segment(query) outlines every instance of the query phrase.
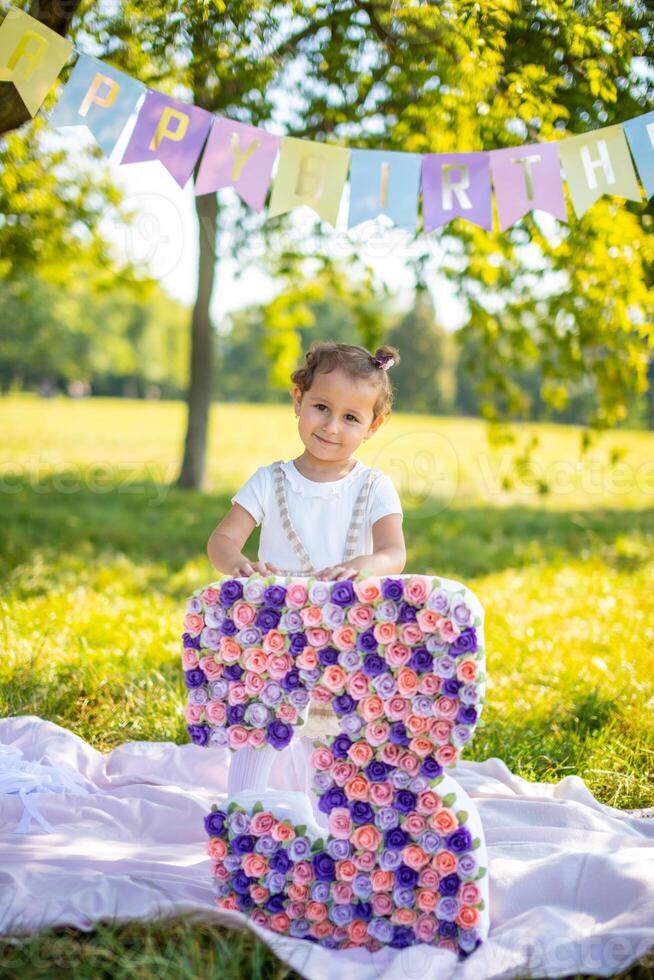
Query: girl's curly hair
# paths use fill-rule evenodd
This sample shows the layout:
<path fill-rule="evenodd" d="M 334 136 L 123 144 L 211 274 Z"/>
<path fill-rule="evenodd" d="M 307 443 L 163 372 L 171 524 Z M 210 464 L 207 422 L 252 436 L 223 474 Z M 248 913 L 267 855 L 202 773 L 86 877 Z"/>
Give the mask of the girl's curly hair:
<path fill-rule="evenodd" d="M 389 368 L 400 361 L 399 351 L 394 347 L 385 345 L 377 348 L 373 355 L 363 346 L 324 341 L 313 341 L 305 355 L 305 365 L 291 373 L 291 382 L 300 389 L 302 395 L 309 390 L 317 373 L 329 373 L 339 367 L 354 380 L 367 379 L 379 388 L 378 393 L 373 409 L 373 421 L 381 415 L 391 414 L 394 392 L 388 374 Z"/>

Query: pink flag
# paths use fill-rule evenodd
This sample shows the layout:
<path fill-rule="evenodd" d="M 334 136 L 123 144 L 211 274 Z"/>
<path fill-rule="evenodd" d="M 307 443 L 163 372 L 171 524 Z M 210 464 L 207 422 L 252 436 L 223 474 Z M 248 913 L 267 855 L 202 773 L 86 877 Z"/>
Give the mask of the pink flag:
<path fill-rule="evenodd" d="M 567 221 L 567 215 L 558 152 L 556 143 L 538 143 L 490 151 L 490 162 L 496 200 L 500 230 L 505 230 L 530 210 L 538 209 L 548 212 L 563 221 Z"/>
<path fill-rule="evenodd" d="M 181 187 L 185 185 L 193 170 L 205 140 L 213 118 L 210 113 L 194 105 L 181 102 L 159 92 L 149 90 L 138 114 L 134 129 L 120 164 L 158 160 L 164 165 Z"/>
<path fill-rule="evenodd" d="M 195 188 L 196 195 L 207 194 L 226 186 L 232 186 L 247 204 L 255 210 L 262 211 L 271 178 L 272 168 L 282 139 L 261 129 L 220 117 L 215 117 L 201 162 Z"/>

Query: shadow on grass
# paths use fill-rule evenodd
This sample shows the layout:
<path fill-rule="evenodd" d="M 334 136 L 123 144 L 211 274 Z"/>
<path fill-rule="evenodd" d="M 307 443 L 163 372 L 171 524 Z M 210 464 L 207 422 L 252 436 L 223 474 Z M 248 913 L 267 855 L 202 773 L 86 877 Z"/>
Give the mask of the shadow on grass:
<path fill-rule="evenodd" d="M 126 556 L 131 562 L 162 562 L 164 577 L 179 570 L 188 562 L 205 557 L 208 535 L 230 507 L 230 495 L 189 492 L 151 482 L 125 482 L 95 490 L 80 486 L 79 474 L 60 472 L 37 482 L 33 478 L 12 482 L 12 492 L 0 491 L 0 584 L 16 566 L 29 561 L 33 553 L 47 549 L 73 554 L 81 549 L 91 558 L 108 552 Z M 454 577 L 464 581 L 510 568 L 596 556 L 615 568 L 634 570 L 654 558 L 654 508 L 627 510 L 552 511 L 522 506 L 495 508 L 484 505 L 453 505 L 427 516 L 405 510 L 404 529 L 408 552 L 407 570 Z M 247 555 L 256 558 L 260 529 L 256 528 L 246 546 Z"/>

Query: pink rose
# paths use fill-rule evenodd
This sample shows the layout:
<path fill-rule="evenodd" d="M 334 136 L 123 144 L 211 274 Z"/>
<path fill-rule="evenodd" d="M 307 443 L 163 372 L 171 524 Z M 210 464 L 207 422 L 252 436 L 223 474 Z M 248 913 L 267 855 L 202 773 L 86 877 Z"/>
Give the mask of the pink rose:
<path fill-rule="evenodd" d="M 196 651 L 192 648 L 184 648 L 182 656 L 182 665 L 184 670 L 189 670 L 198 666 L 198 657 Z"/>
<path fill-rule="evenodd" d="M 392 890 L 394 883 L 394 876 L 393 871 L 378 869 L 377 869 L 371 873 L 371 879 L 372 891 L 375 893 L 383 892 Z"/>
<path fill-rule="evenodd" d="M 433 867 L 425 866 L 420 872 L 418 882 L 419 887 L 435 891 L 440 880 L 440 877 L 437 871 Z"/>
<path fill-rule="evenodd" d="M 420 942 L 427 943 L 431 942 L 436 933 L 436 921 L 433 916 L 425 914 L 418 917 L 413 926 L 416 936 Z M 421 907 L 419 903 L 419 908 Z"/>
<path fill-rule="evenodd" d="M 402 850 L 402 860 L 411 868 L 418 871 L 428 864 L 430 859 L 429 856 L 418 844 L 410 843 L 405 846 Z"/>
<path fill-rule="evenodd" d="M 410 713 L 407 717 L 405 721 L 406 726 L 412 735 L 418 735 L 424 733 L 428 728 L 429 722 L 427 718 Z"/>
<path fill-rule="evenodd" d="M 238 725 L 234 725 L 228 728 L 229 746 L 234 749 L 239 748 L 246 744 L 248 740 L 248 733 L 244 726 Z"/>
<path fill-rule="evenodd" d="M 350 625 L 344 625 L 334 630 L 332 637 L 332 643 L 336 646 L 338 650 L 345 650 L 353 648 L 357 637 L 357 632 L 355 628 Z"/>
<path fill-rule="evenodd" d="M 460 632 L 457 626 L 450 619 L 440 618 L 438 621 L 438 628 L 440 635 L 444 642 L 451 643 L 458 637 Z"/>
<path fill-rule="evenodd" d="M 225 636 L 221 638 L 219 646 L 219 655 L 223 662 L 227 664 L 231 664 L 239 661 L 243 652 L 239 644 L 233 638 Z"/>
<path fill-rule="evenodd" d="M 322 608 L 314 605 L 315 606 L 307 606 L 300 610 L 300 615 L 303 625 L 308 628 L 312 627 L 315 628 L 321 627 L 323 623 L 323 612 Z"/>
<path fill-rule="evenodd" d="M 344 760 L 337 760 L 333 766 L 331 773 L 332 777 L 337 785 L 342 787 L 356 772 L 356 766 L 351 762 L 347 762 Z"/>
<path fill-rule="evenodd" d="M 297 709 L 292 705 L 288 703 L 281 703 L 277 709 L 277 716 L 286 723 L 292 725 L 297 722 L 298 714 Z"/>
<path fill-rule="evenodd" d="M 433 740 L 438 743 L 447 743 L 450 738 L 453 726 L 451 722 L 443 720 L 434 720 L 430 725 L 430 734 Z"/>
<path fill-rule="evenodd" d="M 399 759 L 401 752 L 400 746 L 389 742 L 382 747 L 381 751 L 378 755 L 383 763 L 387 763 L 392 765 L 396 765 Z"/>
<path fill-rule="evenodd" d="M 458 712 L 459 707 L 459 703 L 457 699 L 444 696 L 440 696 L 435 703 L 435 713 L 437 717 L 449 720 L 454 720 Z"/>
<path fill-rule="evenodd" d="M 268 656 L 263 650 L 253 647 L 248 649 L 243 658 L 243 662 L 246 669 L 257 674 L 263 674 L 267 670 L 268 660 Z"/>
<path fill-rule="evenodd" d="M 348 610 L 347 616 L 347 620 L 360 631 L 367 629 L 371 624 L 373 620 L 373 611 L 369 606 L 359 605 L 355 605 Z"/>
<path fill-rule="evenodd" d="M 199 633 L 204 627 L 204 620 L 202 616 L 196 613 L 187 613 L 184 619 L 184 629 L 191 633 Z"/>
<path fill-rule="evenodd" d="M 252 815 L 250 821 L 250 833 L 258 837 L 263 835 L 270 834 L 276 822 L 276 820 L 272 813 L 265 811 L 261 811 Z"/>
<path fill-rule="evenodd" d="M 295 863 L 291 869 L 291 876 L 294 883 L 301 885 L 307 885 L 314 880 L 314 873 L 311 864 L 307 861 Z"/>
<path fill-rule="evenodd" d="M 304 915 L 306 907 L 306 903 L 301 901 L 291 901 L 287 904 L 286 912 L 290 920 L 298 918 Z"/>
<path fill-rule="evenodd" d="M 265 685 L 265 681 L 263 677 L 258 674 L 250 672 L 247 672 L 243 681 L 247 693 L 251 696 L 259 694 Z"/>
<path fill-rule="evenodd" d="M 293 581 L 287 586 L 286 597 L 286 604 L 291 607 L 299 609 L 307 605 L 308 595 L 306 585 L 300 581 Z"/>
<path fill-rule="evenodd" d="M 374 721 L 384 715 L 384 704 L 381 698 L 377 695 L 368 695 L 361 700 L 358 707 L 358 711 L 362 718 L 367 722 Z"/>
<path fill-rule="evenodd" d="M 411 697 L 417 693 L 418 681 L 418 676 L 410 667 L 403 667 L 398 673 L 396 679 L 398 690 L 401 696 Z"/>
<path fill-rule="evenodd" d="M 389 644 L 386 650 L 386 659 L 390 667 L 401 667 L 407 663 L 411 656 L 411 648 L 405 644 L 396 641 Z"/>
<path fill-rule="evenodd" d="M 368 872 L 372 870 L 376 866 L 377 860 L 376 852 L 369 850 L 365 850 L 353 856 L 352 860 L 358 870 Z"/>
<path fill-rule="evenodd" d="M 416 619 L 421 631 L 426 634 L 435 632 L 437 627 L 437 622 L 439 618 L 439 614 L 433 610 L 424 608 L 417 613 Z"/>
<path fill-rule="evenodd" d="M 441 765 L 448 765 L 457 761 L 459 750 L 450 744 L 440 746 L 436 751 L 435 754 L 436 761 Z"/>
<path fill-rule="evenodd" d="M 282 680 L 286 675 L 293 665 L 291 656 L 287 654 L 271 654 L 268 660 L 268 673 L 270 677 L 275 680 Z"/>
<path fill-rule="evenodd" d="M 334 693 L 339 693 L 343 688 L 346 678 L 346 674 L 342 667 L 336 664 L 326 667 L 321 679 L 324 686 L 330 691 Z"/>
<path fill-rule="evenodd" d="M 386 714 L 391 721 L 396 721 L 403 720 L 410 710 L 410 703 L 404 698 L 399 696 L 395 696 L 386 701 Z"/>
<path fill-rule="evenodd" d="M 320 627 L 315 627 L 307 630 L 306 634 L 308 642 L 312 647 L 321 648 L 328 644 L 330 639 L 330 633 L 327 629 Z"/>
<path fill-rule="evenodd" d="M 306 916 L 309 921 L 319 923 L 324 921 L 327 916 L 327 906 L 323 903 L 315 901 L 310 901 L 307 906 L 306 912 Z"/>
<path fill-rule="evenodd" d="M 251 729 L 248 735 L 248 745 L 254 749 L 262 747 L 266 741 L 266 732 L 262 729 Z"/>
<path fill-rule="evenodd" d="M 419 758 L 411 752 L 406 752 L 400 757 L 399 766 L 411 775 L 415 775 L 418 771 L 420 764 Z"/>
<path fill-rule="evenodd" d="M 397 637 L 396 624 L 389 622 L 384 622 L 378 623 L 373 627 L 373 634 L 378 643 L 385 645 L 395 641 Z"/>
<path fill-rule="evenodd" d="M 399 627 L 399 640 L 404 643 L 410 646 L 414 646 L 424 639 L 424 635 L 417 623 L 407 623 Z"/>
<path fill-rule="evenodd" d="M 221 676 L 223 669 L 222 665 L 218 664 L 215 660 L 213 656 L 202 657 L 200 665 L 209 680 L 213 680 L 217 679 Z"/>
<path fill-rule="evenodd" d="M 388 738 L 390 729 L 388 723 L 384 722 L 371 722 L 365 726 L 365 736 L 370 745 L 377 747 L 386 742 Z"/>
<path fill-rule="evenodd" d="M 219 700 L 210 700 L 205 706 L 205 712 L 207 720 L 214 725 L 224 725 L 226 718 L 226 708 L 224 702 Z"/>
<path fill-rule="evenodd" d="M 436 694 L 441 688 L 441 680 L 436 674 L 426 674 L 421 676 L 419 685 L 418 686 L 418 691 L 423 694 L 432 695 Z"/>
<path fill-rule="evenodd" d="M 320 770 L 329 769 L 334 760 L 333 754 L 329 748 L 325 746 L 318 746 L 314 751 L 311 758 L 311 767 Z"/>
<path fill-rule="evenodd" d="M 424 736 L 416 736 L 411 741 L 409 745 L 410 750 L 414 752 L 419 758 L 424 758 L 432 752 L 433 745 L 430 739 Z"/>
<path fill-rule="evenodd" d="M 332 696 L 331 692 L 321 685 L 316 685 L 311 692 L 311 700 L 316 703 L 323 704 L 330 704 L 332 700 Z"/>
<path fill-rule="evenodd" d="M 249 699 L 245 687 L 245 685 L 241 682 L 230 682 L 228 697 L 228 703 L 232 705 L 244 703 Z"/>
<path fill-rule="evenodd" d="M 212 605 L 217 603 L 219 599 L 220 595 L 219 590 L 215 588 L 211 587 L 206 587 L 201 593 L 201 597 L 206 604 Z"/>
<path fill-rule="evenodd" d="M 369 797 L 370 785 L 366 777 L 362 773 L 357 773 L 344 786 L 345 793 L 349 800 L 367 801 Z"/>
<path fill-rule="evenodd" d="M 367 695 L 369 688 L 369 682 L 367 677 L 360 670 L 353 673 L 348 676 L 345 685 L 347 693 L 356 700 L 359 700 Z"/>
<path fill-rule="evenodd" d="M 431 579 L 427 576 L 414 575 L 408 578 L 403 581 L 403 592 L 405 600 L 416 606 L 421 606 L 425 605 L 427 595 L 431 592 L 432 586 Z"/>
<path fill-rule="evenodd" d="M 205 706 L 191 703 L 187 703 L 184 708 L 184 714 L 186 721 L 192 724 L 200 722 L 202 718 Z"/>
<path fill-rule="evenodd" d="M 284 637 L 278 630 L 272 629 L 265 634 L 262 644 L 264 651 L 268 654 L 278 654 L 284 651 L 285 647 L 285 642 Z"/>
<path fill-rule="evenodd" d="M 394 903 L 389 894 L 383 893 L 373 893 L 370 900 L 372 905 L 375 916 L 386 916 L 390 915 L 394 908 Z"/>
<path fill-rule="evenodd" d="M 441 806 L 441 802 L 436 793 L 429 789 L 427 789 L 420 792 L 417 797 L 416 808 L 419 814 L 423 814 L 430 815 L 436 812 Z"/>
<path fill-rule="evenodd" d="M 387 806 L 392 803 L 394 792 L 393 786 L 388 782 L 371 783 L 370 794 L 371 801 L 378 806 Z"/>
<path fill-rule="evenodd" d="M 466 905 L 476 905 L 481 899 L 481 894 L 477 885 L 473 882 L 463 883 L 459 897 L 461 902 Z"/>
<path fill-rule="evenodd" d="M 338 881 L 333 883 L 331 889 L 331 894 L 334 904 L 346 904 L 350 902 L 353 893 L 351 884 L 344 881 Z"/>
<path fill-rule="evenodd" d="M 234 622 L 240 629 L 244 628 L 252 624 L 256 617 L 256 610 L 252 605 L 244 601 L 240 600 L 234 605 L 231 616 Z"/>
<path fill-rule="evenodd" d="M 417 837 L 426 830 L 427 825 L 424 816 L 414 812 L 406 817 L 402 824 L 402 828 L 413 837 Z"/>

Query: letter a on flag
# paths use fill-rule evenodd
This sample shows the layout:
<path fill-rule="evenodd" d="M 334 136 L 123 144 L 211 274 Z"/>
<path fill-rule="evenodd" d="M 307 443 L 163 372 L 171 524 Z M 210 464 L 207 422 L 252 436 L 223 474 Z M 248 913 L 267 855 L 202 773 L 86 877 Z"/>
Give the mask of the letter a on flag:
<path fill-rule="evenodd" d="M 13 83 L 31 116 L 35 115 L 66 61 L 73 47 L 72 43 L 24 12 L 11 7 L 0 27 L 0 81 L 9 81 Z"/>

